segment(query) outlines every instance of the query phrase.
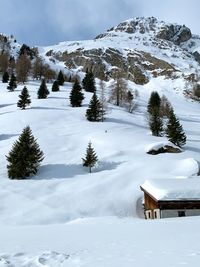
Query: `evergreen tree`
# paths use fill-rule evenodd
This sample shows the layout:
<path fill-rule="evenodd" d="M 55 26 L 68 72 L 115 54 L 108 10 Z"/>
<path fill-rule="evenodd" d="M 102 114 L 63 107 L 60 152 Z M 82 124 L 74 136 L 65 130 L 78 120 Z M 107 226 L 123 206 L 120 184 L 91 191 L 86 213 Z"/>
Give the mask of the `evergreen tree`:
<path fill-rule="evenodd" d="M 14 74 L 12 74 L 10 79 L 9 84 L 7 87 L 8 90 L 10 91 L 14 91 L 14 90 L 17 86 L 16 82 L 16 78 Z"/>
<path fill-rule="evenodd" d="M 56 79 L 53 83 L 52 88 L 52 92 L 55 92 L 59 91 L 59 85 L 57 80 Z"/>
<path fill-rule="evenodd" d="M 43 99 L 47 98 L 47 97 L 49 93 L 48 89 L 47 88 L 45 79 L 43 79 L 40 86 L 37 95 L 38 93 L 38 99 Z"/>
<path fill-rule="evenodd" d="M 3 74 L 2 78 L 2 82 L 5 83 L 7 83 L 9 80 L 9 75 L 7 71 L 6 70 Z"/>
<path fill-rule="evenodd" d="M 61 86 L 63 85 L 65 80 L 64 77 L 63 72 L 60 70 L 57 77 L 58 84 Z"/>
<path fill-rule="evenodd" d="M 36 174 L 39 166 L 40 166 L 40 163 L 44 158 L 43 152 L 40 150 L 39 146 L 36 141 L 29 126 L 25 127 L 27 128 L 24 128 L 22 133 L 19 138 L 14 144 L 11 150 L 6 158 L 7 158 L 8 164 L 7 166 L 8 176 L 11 179 L 25 179 L 31 176 Z"/>
<path fill-rule="evenodd" d="M 171 110 L 169 117 L 169 119 L 166 130 L 166 135 L 169 141 L 170 141 L 174 144 L 180 147 L 184 146 L 186 143 L 186 135 L 184 131 L 183 130 L 182 126 L 179 121 L 176 117 L 173 110 Z"/>
<path fill-rule="evenodd" d="M 89 104 L 89 106 L 87 110 L 86 111 L 86 116 L 87 120 L 92 121 L 102 121 L 102 106 L 96 94 L 96 92 L 94 92 L 94 93 Z"/>
<path fill-rule="evenodd" d="M 154 110 L 149 116 L 149 126 L 152 133 L 152 135 L 157 136 L 162 136 L 163 132 L 163 122 L 158 111 L 159 110 Z"/>
<path fill-rule="evenodd" d="M 19 100 L 17 103 L 17 106 L 22 109 L 25 109 L 26 107 L 26 106 L 30 105 L 31 101 L 29 93 L 25 85 L 24 88 L 22 90 L 21 94 L 19 96 L 20 99 Z"/>
<path fill-rule="evenodd" d="M 98 161 L 98 158 L 93 148 L 92 149 L 92 145 L 90 141 L 89 143 L 86 151 L 86 154 L 85 159 L 81 159 L 83 160 L 83 166 L 85 167 L 89 167 L 89 172 L 91 173 L 92 166 L 93 168 Z"/>
<path fill-rule="evenodd" d="M 155 90 L 154 92 L 152 92 L 150 97 L 149 100 L 147 108 L 148 113 L 150 114 L 156 109 L 157 111 L 156 112 L 160 111 L 161 99 L 159 95 Z"/>
<path fill-rule="evenodd" d="M 82 92 L 82 88 L 78 80 L 76 79 L 73 85 L 73 87 L 70 94 L 70 102 L 72 107 L 81 107 L 83 99 L 84 99 L 84 94 Z"/>
<path fill-rule="evenodd" d="M 82 82 L 83 88 L 84 88 L 86 92 L 92 92 L 92 93 L 96 91 L 95 80 L 94 76 L 92 71 L 90 71 L 86 70 L 86 74 Z"/>

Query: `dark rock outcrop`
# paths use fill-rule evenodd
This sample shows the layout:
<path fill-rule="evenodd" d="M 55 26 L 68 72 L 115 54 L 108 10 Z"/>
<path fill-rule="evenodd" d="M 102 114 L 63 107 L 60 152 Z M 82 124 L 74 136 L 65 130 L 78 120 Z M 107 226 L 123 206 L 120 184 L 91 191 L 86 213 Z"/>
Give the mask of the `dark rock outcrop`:
<path fill-rule="evenodd" d="M 157 149 L 153 149 L 147 152 L 147 154 L 156 155 L 163 153 L 181 153 L 182 151 L 180 148 L 171 146 L 170 145 L 166 145 L 162 147 L 156 150 Z"/>
<path fill-rule="evenodd" d="M 162 39 L 170 41 L 172 41 L 174 44 L 179 45 L 184 42 L 188 41 L 192 36 L 192 34 L 189 28 L 184 25 L 183 26 L 177 25 L 170 24 L 172 25 L 167 25 L 161 29 L 158 33 L 156 37 Z"/>

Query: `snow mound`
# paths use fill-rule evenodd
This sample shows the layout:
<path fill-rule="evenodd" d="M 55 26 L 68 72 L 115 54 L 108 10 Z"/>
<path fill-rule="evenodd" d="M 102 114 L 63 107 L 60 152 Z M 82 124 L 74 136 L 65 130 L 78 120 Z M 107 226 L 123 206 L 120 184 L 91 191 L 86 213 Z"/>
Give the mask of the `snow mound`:
<path fill-rule="evenodd" d="M 168 141 L 160 141 L 162 142 L 158 142 L 148 145 L 147 147 L 146 145 L 145 152 L 148 153 L 150 151 L 154 150 L 156 151 L 160 149 L 161 148 L 168 146 L 178 149 L 181 149 L 172 143 Z"/>
<path fill-rule="evenodd" d="M 176 173 L 182 173 L 184 169 L 185 174 L 189 177 L 189 176 L 193 176 L 198 175 L 199 171 L 199 165 L 198 161 L 193 158 L 186 158 L 188 159 L 181 160 L 178 164 L 176 169 Z M 181 176 L 180 177 L 181 179 Z"/>

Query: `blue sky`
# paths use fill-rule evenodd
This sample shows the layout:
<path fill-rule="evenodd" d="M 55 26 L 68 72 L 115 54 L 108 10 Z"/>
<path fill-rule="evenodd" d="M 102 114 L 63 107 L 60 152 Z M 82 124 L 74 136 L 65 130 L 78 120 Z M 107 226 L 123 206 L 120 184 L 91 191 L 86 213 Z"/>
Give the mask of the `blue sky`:
<path fill-rule="evenodd" d="M 122 21 L 135 16 L 154 16 L 169 22 L 177 22 L 190 27 L 193 33 L 200 34 L 200 23 L 199 14 L 200 0 L 110 0 L 26 0 L 0 0 L 1 7 L 0 26 L 0 32 L 8 34 L 13 34 L 20 43 L 25 43 L 29 45 L 44 45 L 55 44 L 61 41 L 73 40 L 90 39 L 103 32 Z"/>

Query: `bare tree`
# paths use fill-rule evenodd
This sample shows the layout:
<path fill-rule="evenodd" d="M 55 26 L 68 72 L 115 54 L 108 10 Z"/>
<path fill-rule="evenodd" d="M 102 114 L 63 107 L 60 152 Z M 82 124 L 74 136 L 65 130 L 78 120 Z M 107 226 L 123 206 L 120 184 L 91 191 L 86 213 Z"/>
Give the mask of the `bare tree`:
<path fill-rule="evenodd" d="M 44 73 L 44 63 L 42 58 L 40 57 L 36 57 L 36 58 L 33 64 L 32 69 L 32 77 L 35 79 L 39 79 L 40 81 Z"/>
<path fill-rule="evenodd" d="M 127 99 L 128 88 L 127 81 L 120 77 L 119 77 L 112 83 L 111 88 L 111 92 L 110 99 L 111 103 L 115 104 L 115 105 L 123 107 Z"/>
<path fill-rule="evenodd" d="M 0 55 L 0 71 L 4 72 L 7 71 L 9 63 L 9 54 L 8 53 L 4 53 Z"/>
<path fill-rule="evenodd" d="M 107 101 L 105 93 L 105 82 L 102 80 L 101 79 L 99 84 L 100 92 L 100 99 L 99 99 L 101 103 L 102 123 L 105 119 L 105 117 L 107 109 L 108 108 Z"/>
<path fill-rule="evenodd" d="M 23 54 L 19 57 L 18 58 L 16 64 L 16 69 L 17 81 L 20 82 L 24 83 L 26 82 L 31 69 L 31 62 L 29 58 L 26 54 Z"/>
<path fill-rule="evenodd" d="M 45 64 L 44 67 L 44 71 L 43 76 L 46 81 L 49 82 L 55 79 L 56 77 L 56 73 L 53 69 L 52 70 L 48 64 Z"/>

